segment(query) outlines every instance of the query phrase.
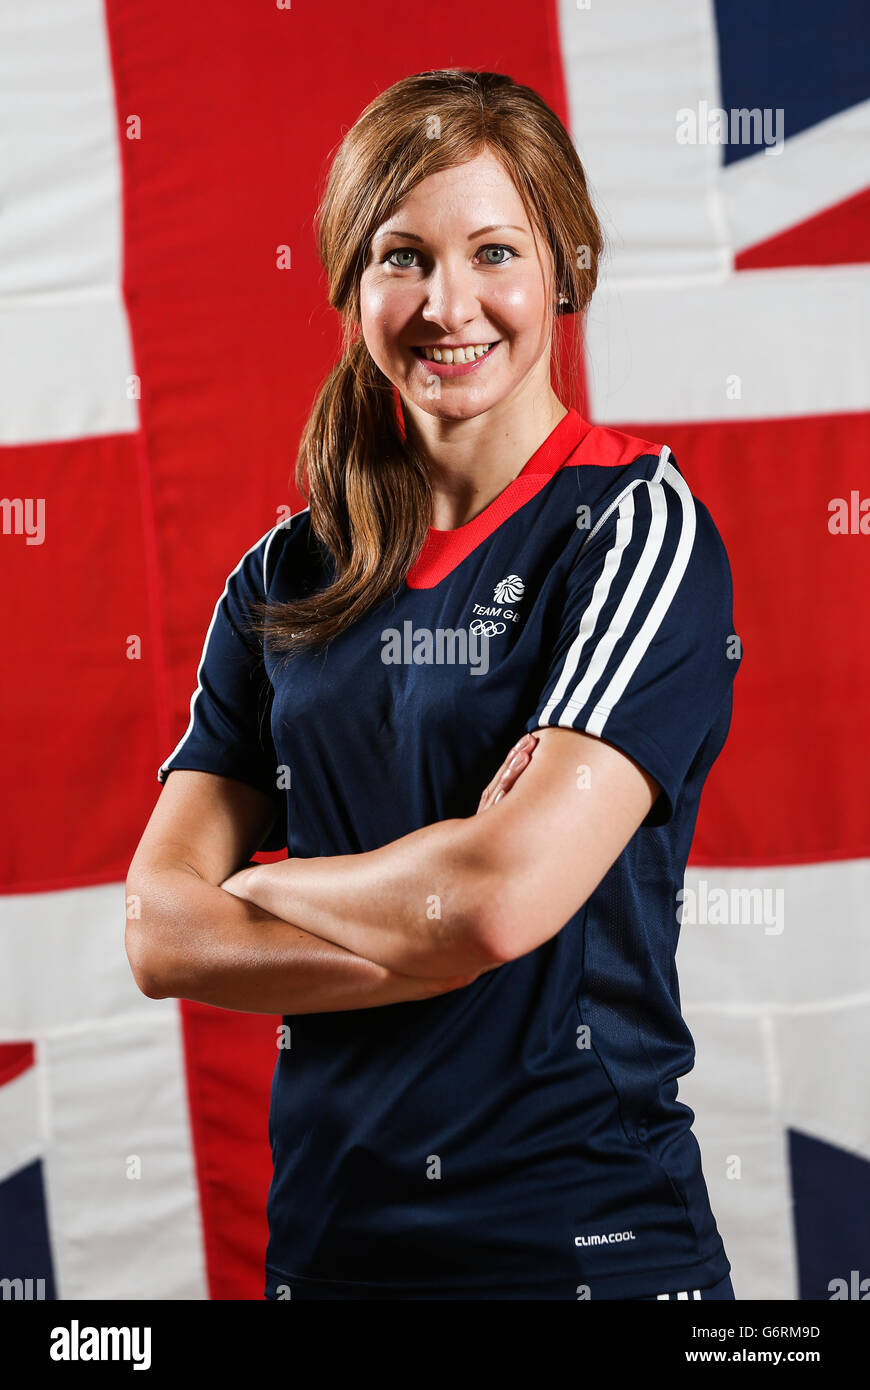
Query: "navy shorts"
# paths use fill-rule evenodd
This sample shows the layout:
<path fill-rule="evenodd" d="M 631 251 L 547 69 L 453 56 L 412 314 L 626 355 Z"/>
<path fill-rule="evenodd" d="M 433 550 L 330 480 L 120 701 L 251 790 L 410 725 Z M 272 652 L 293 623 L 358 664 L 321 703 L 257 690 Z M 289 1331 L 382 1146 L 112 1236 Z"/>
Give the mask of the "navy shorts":
<path fill-rule="evenodd" d="M 734 1300 L 735 1296 L 731 1282 L 730 1275 L 726 1275 L 723 1279 L 714 1285 L 700 1289 L 691 1289 L 654 1295 L 644 1296 L 636 1301 Z"/>

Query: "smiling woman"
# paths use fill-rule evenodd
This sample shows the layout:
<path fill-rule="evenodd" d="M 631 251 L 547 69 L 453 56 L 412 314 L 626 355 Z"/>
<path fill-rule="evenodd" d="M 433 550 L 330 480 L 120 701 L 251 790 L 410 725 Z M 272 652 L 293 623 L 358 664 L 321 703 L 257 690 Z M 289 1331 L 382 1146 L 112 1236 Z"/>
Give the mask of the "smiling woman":
<path fill-rule="evenodd" d="M 666 445 L 591 425 L 551 385 L 555 321 L 566 306 L 583 312 L 594 290 L 601 237 L 578 156 L 562 124 L 535 93 L 501 75 L 452 69 L 414 75 L 379 95 L 345 137 L 334 159 L 318 220 L 319 247 L 345 331 L 344 354 L 319 394 L 301 441 L 297 477 L 310 505 L 257 540 L 230 574 L 207 633 L 187 731 L 158 772 L 166 786 L 127 880 L 144 905 L 126 940 L 143 990 L 282 1015 L 291 1044 L 276 1061 L 268 1125 L 275 1169 L 268 1197 L 267 1298 L 601 1298 L 730 1297 L 729 1264 L 710 1209 L 690 1112 L 677 1098 L 677 1079 L 692 1067 L 693 1045 L 680 1010 L 675 961 L 682 882 L 703 784 L 727 737 L 736 666 L 728 557 L 709 511 L 692 493 Z M 288 844 L 288 860 L 239 868 L 256 848 Z M 486 659 L 455 661 L 474 638 Z"/>
<path fill-rule="evenodd" d="M 360 307 L 363 336 L 375 362 L 400 390 L 404 410 L 421 433 L 433 475 L 446 495 L 444 526 L 461 524 L 461 516 L 451 517 L 457 492 L 469 493 L 479 477 L 484 492 L 515 459 L 517 472 L 533 450 L 542 422 L 534 413 L 549 401 L 554 425 L 563 412 L 549 384 L 549 347 L 552 330 L 552 264 L 542 232 L 537 235 L 514 183 L 500 160 L 487 149 L 465 163 L 429 175 L 407 195 L 397 213 L 378 228 L 360 286 Z M 479 412 L 495 409 L 509 425 L 524 420 L 528 431 L 524 438 L 494 439 L 498 452 L 466 428 L 471 405 Z M 450 382 L 462 378 L 462 390 L 433 391 L 433 382 Z M 479 212 L 489 213 L 494 220 L 467 230 Z M 480 241 L 484 236 L 510 236 L 515 244 Z M 420 333 L 422 322 L 427 337 L 409 343 L 407 335 Z M 414 226 L 426 229 L 425 235 L 408 230 Z M 460 435 L 454 421 L 466 426 Z"/>
<path fill-rule="evenodd" d="M 360 283 L 361 329 L 372 357 L 400 391 L 405 413 L 421 431 L 432 477 L 451 479 L 445 489 L 454 494 L 478 473 L 482 478 L 508 466 L 512 449 L 521 467 L 531 451 L 536 427 L 532 419 L 526 439 L 502 440 L 497 462 L 480 458 L 481 440 L 449 428 L 450 420 L 468 420 L 471 401 L 481 411 L 501 405 L 508 424 L 507 396 L 516 420 L 526 419 L 549 400 L 553 426 L 565 411 L 549 384 L 553 307 L 553 260 L 544 229 L 536 226 L 504 164 L 488 147 L 466 162 L 431 174 L 405 197 L 398 211 L 379 227 Z M 419 366 L 409 363 L 404 339 L 408 326 L 422 322 L 428 330 L 426 339 L 409 347 Z M 433 383 L 473 375 L 474 383 L 463 380 L 461 394 L 433 391 Z M 494 220 L 468 230 L 469 223 L 486 210 Z M 517 243 L 483 242 L 479 239 L 502 234 Z M 427 229 L 424 234 L 408 231 L 409 224 Z M 415 246 L 401 246 L 410 238 Z"/>
<path fill-rule="evenodd" d="M 565 312 L 584 314 L 595 288 L 604 240 L 579 157 L 563 124 L 535 92 L 503 75 L 446 69 L 409 76 L 377 97 L 348 131 L 334 156 L 316 219 L 318 250 L 329 279 L 329 301 L 342 315 L 344 350 L 316 402 L 299 444 L 296 483 L 309 500 L 312 527 L 338 563 L 332 581 L 315 594 L 299 596 L 268 616 L 272 652 L 287 657 L 301 649 L 322 646 L 397 590 L 420 552 L 430 529 L 455 529 L 472 519 L 516 477 L 566 412 L 580 378 L 580 334 L 553 337 L 554 325 Z"/>

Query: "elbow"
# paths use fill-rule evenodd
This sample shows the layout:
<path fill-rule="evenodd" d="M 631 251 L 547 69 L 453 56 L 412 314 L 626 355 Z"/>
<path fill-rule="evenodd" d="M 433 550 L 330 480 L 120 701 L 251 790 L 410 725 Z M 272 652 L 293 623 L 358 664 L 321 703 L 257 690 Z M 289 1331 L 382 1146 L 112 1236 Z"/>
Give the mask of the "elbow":
<path fill-rule="evenodd" d="M 487 968 L 508 963 L 527 954 L 557 934 L 565 924 L 565 919 L 555 917 L 544 885 L 535 885 L 527 874 L 519 874 L 504 866 L 501 871 L 489 876 L 485 890 L 480 896 L 475 914 L 476 922 L 475 934 L 479 949 L 488 962 Z"/>
<path fill-rule="evenodd" d="M 490 873 L 479 870 L 468 896 L 468 936 L 472 942 L 478 970 L 488 970 L 506 963 L 523 953 L 523 948 L 516 948 L 521 935 L 516 918 L 516 896 L 513 892 L 510 876 L 496 871 Z"/>
<path fill-rule="evenodd" d="M 454 894 L 450 896 L 461 920 L 461 929 L 449 932 L 453 962 L 456 966 L 479 974 L 504 964 L 512 958 L 510 944 L 514 935 L 512 918 L 510 913 L 512 898 L 510 878 L 490 839 L 482 834 L 481 817 L 461 822 L 461 838 L 458 852 L 451 865 Z M 456 957 L 458 946 L 461 960 Z"/>
<path fill-rule="evenodd" d="M 136 985 L 142 994 L 151 999 L 162 999 L 171 996 L 171 990 L 162 970 L 158 952 L 156 951 L 152 935 L 144 925 L 142 914 L 142 895 L 131 889 L 128 883 L 125 888 L 127 908 L 124 942 L 126 956 Z"/>
<path fill-rule="evenodd" d="M 140 992 L 148 998 L 157 1000 L 170 997 L 170 990 L 163 981 L 157 964 L 140 939 L 140 932 L 131 929 L 128 922 L 125 938 L 125 949 L 134 980 Z"/>
<path fill-rule="evenodd" d="M 516 949 L 517 935 L 510 913 L 510 906 L 505 892 L 500 890 L 485 904 L 481 905 L 475 917 L 475 938 L 478 951 L 484 963 L 483 969 L 488 969 L 505 964 L 524 952 Z"/>
<path fill-rule="evenodd" d="M 478 948 L 491 966 L 503 965 L 523 957 L 556 936 L 588 900 L 588 894 L 574 896 L 566 891 L 567 874 L 563 880 L 552 861 L 529 847 L 522 817 L 513 820 L 501 806 L 465 821 L 463 837 L 464 864 L 467 874 L 463 889 Z"/>
<path fill-rule="evenodd" d="M 155 981 L 150 976 L 134 973 L 134 977 L 136 980 L 137 986 L 145 997 L 154 1000 L 161 1000 L 172 996 Z"/>
<path fill-rule="evenodd" d="M 149 974 L 133 973 L 137 986 L 145 997 L 154 1000 L 158 1000 L 173 997 L 168 989 L 162 987 L 156 979 Z"/>

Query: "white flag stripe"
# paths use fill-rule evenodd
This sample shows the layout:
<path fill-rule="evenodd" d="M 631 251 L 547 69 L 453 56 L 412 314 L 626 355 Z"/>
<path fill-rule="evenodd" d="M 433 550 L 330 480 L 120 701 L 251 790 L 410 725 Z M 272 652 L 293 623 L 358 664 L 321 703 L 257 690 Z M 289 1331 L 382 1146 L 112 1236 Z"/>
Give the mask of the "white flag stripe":
<path fill-rule="evenodd" d="M 678 109 L 720 104 L 715 17 L 712 4 L 697 5 L 697 0 L 670 0 L 667 6 L 653 6 L 639 0 L 579 7 L 575 0 L 560 0 L 558 13 L 571 133 L 588 173 L 593 201 L 604 223 L 605 235 L 612 254 L 602 269 L 602 279 L 687 273 L 722 275 L 731 261 L 718 173 L 722 147 L 709 143 L 680 144 L 676 137 Z M 630 411 L 623 419 L 647 419 Z M 625 84 L 630 73 L 630 94 Z"/>
<path fill-rule="evenodd" d="M 0 1088 L 0 1177 L 8 1177 L 38 1157 L 43 1164 L 49 1230 L 59 1298 L 204 1298 L 206 1293 L 197 1180 L 188 1113 L 187 1072 L 178 999 L 148 1000 L 137 989 L 124 951 L 125 885 L 111 884 L 56 892 L 6 896 L 0 909 L 0 980 L 14 981 L 14 988 L 4 991 L 0 1041 L 35 1041 L 36 1065 Z M 129 1158 L 141 1158 L 142 1178 L 128 1174 Z"/>
<path fill-rule="evenodd" d="M 676 0 L 660 15 L 642 0 L 620 0 L 619 5 L 579 8 L 575 0 L 560 0 L 560 28 L 572 134 L 593 181 L 593 195 L 605 218 L 614 256 L 603 274 L 611 288 L 650 277 L 725 273 L 734 255 L 864 191 L 867 181 L 865 152 L 870 138 L 870 101 L 862 101 L 792 135 L 786 110 L 781 129 L 784 139 L 776 155 L 765 155 L 761 149 L 726 166 L 721 146 L 708 142 L 681 145 L 676 138 L 678 109 L 711 112 L 722 104 L 714 7 L 697 8 L 690 0 Z M 633 71 L 633 99 L 645 113 L 644 127 L 626 134 L 624 90 L 619 77 L 629 63 Z M 652 43 L 657 54 L 654 66 L 646 60 Z"/>
<path fill-rule="evenodd" d="M 0 303 L 0 446 L 52 443 L 101 436 L 137 433 L 139 429 L 138 402 L 134 394 L 128 398 L 128 381 L 134 370 L 129 328 L 118 290 L 100 288 L 84 299 L 50 302 L 42 295 L 31 302 Z"/>
<path fill-rule="evenodd" d="M 36 1065 L 29 1067 L 15 1078 L 0 1086 L 0 1182 L 42 1157 L 46 1139 L 40 1103 L 37 1069 Z"/>
<path fill-rule="evenodd" d="M 736 253 L 781 233 L 862 192 L 867 183 L 867 151 L 870 146 L 870 101 L 863 101 L 793 135 L 787 134 L 780 154 L 775 157 L 744 158 L 722 169 L 721 184 L 732 245 Z"/>
<path fill-rule="evenodd" d="M 777 155 L 758 152 L 726 166 L 717 143 L 680 144 L 676 139 L 677 111 L 721 107 L 715 7 L 676 0 L 663 11 L 636 0 L 579 9 L 573 0 L 559 0 L 560 31 L 572 136 L 585 166 L 610 248 L 585 325 L 590 387 L 589 415 L 598 423 L 748 420 L 870 410 L 870 268 L 864 265 L 820 266 L 734 272 L 734 254 L 859 193 L 866 186 L 865 159 L 870 102 L 863 102 L 785 140 Z M 645 111 L 642 124 L 627 122 L 623 72 L 632 71 L 632 108 Z M 842 351 L 819 351 L 819 344 L 849 345 Z"/>
<path fill-rule="evenodd" d="M 45 1153 L 46 1193 L 59 1299 L 200 1299 L 208 1297 L 197 1182 L 189 1125 L 186 1074 L 179 1002 L 171 999 L 171 1008 L 153 1020 L 120 1020 L 114 1028 L 50 1037 L 41 1046 L 42 1066 L 48 1090 L 52 1136 Z"/>
<path fill-rule="evenodd" d="M 117 883 L 54 892 L 5 895 L 0 903 L 0 980 L 14 981 L 14 989 L 5 991 L 0 1018 L 0 1041 L 22 1041 L 92 1029 L 124 1019 L 133 1024 L 141 1018 L 155 1020 L 160 1010 L 171 1008 L 172 1001 L 148 1001 L 137 988 L 124 953 L 123 944 L 126 905 L 123 884 Z"/>
<path fill-rule="evenodd" d="M 691 1108 L 712 1207 L 733 1269 L 740 1299 L 793 1299 L 797 1297 L 795 1238 L 787 1133 L 791 1129 L 816 1136 L 870 1162 L 866 1104 L 856 1103 L 854 1058 L 870 1054 L 870 993 L 861 987 L 870 976 L 870 935 L 865 928 L 866 904 L 870 897 L 870 859 L 747 868 L 687 868 L 684 881 L 683 918 L 676 960 L 684 1015 L 696 1047 L 694 1068 L 679 1080 L 679 1099 Z"/>
<path fill-rule="evenodd" d="M 3 142 L 0 245 L 0 445 L 31 444 L 138 431 L 138 399 L 128 386 L 135 365 L 121 286 L 122 251 L 121 176 L 114 91 L 104 7 L 100 0 L 82 0 L 73 6 L 62 0 L 41 0 L 37 6 L 22 0 L 3 7 L 0 38 L 0 85 L 5 129 L 14 135 Z"/>
<path fill-rule="evenodd" d="M 587 322 L 586 348 L 590 365 L 591 418 L 601 424 L 753 420 L 870 410 L 870 265 L 855 264 L 746 271 L 697 281 L 657 282 L 616 290 L 604 285 L 596 292 Z"/>
<path fill-rule="evenodd" d="M 678 960 L 681 984 L 694 1012 L 718 1012 L 731 1018 L 738 1029 L 747 1017 L 765 1014 L 791 1017 L 813 1037 L 816 1014 L 859 1012 L 870 1004 L 870 933 L 866 928 L 866 904 L 870 899 L 870 859 L 858 859 L 768 867 L 686 868 L 681 901 L 673 906 L 682 923 Z"/>
<path fill-rule="evenodd" d="M 735 1280 L 735 1291 L 739 1299 L 792 1300 L 798 1296 L 793 1203 L 787 1134 L 792 1115 L 782 1101 L 782 1072 L 791 1079 L 799 1063 L 777 1041 L 771 1049 L 769 1021 L 763 1017 L 733 1020 L 694 1011 L 681 971 L 684 927 L 677 956 L 683 1014 L 694 1041 L 696 1056 L 692 1071 L 678 1079 L 678 1099 L 694 1113 L 692 1128 L 701 1151 L 705 1183 Z M 825 1030 L 812 1031 L 818 1051 L 827 1056 Z M 816 1118 L 810 1132 L 825 1135 L 825 1117 Z M 815 1084 L 819 1075 L 820 1055 L 811 1078 Z M 746 959 L 742 955 L 740 968 L 745 981 Z"/>

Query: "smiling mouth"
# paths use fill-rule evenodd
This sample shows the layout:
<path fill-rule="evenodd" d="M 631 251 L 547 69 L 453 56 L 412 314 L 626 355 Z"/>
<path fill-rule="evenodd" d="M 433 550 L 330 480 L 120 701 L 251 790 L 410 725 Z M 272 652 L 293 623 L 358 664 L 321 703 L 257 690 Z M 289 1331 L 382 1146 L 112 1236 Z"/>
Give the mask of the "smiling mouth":
<path fill-rule="evenodd" d="M 456 348 L 445 348 L 413 347 L 412 351 L 423 360 L 440 362 L 449 365 L 457 365 L 473 362 L 487 355 L 497 345 L 500 339 L 488 344 L 479 344 Z"/>

